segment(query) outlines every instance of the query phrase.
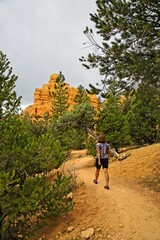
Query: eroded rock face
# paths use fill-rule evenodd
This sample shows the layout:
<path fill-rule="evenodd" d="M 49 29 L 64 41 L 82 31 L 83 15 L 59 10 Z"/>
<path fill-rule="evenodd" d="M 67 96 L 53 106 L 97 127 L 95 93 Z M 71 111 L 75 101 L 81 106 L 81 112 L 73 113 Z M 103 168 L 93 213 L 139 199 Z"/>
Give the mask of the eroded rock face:
<path fill-rule="evenodd" d="M 29 105 L 24 111 L 26 113 L 33 116 L 41 116 L 41 117 L 47 112 L 50 114 L 52 114 L 52 107 L 54 100 L 52 94 L 52 93 L 54 89 L 54 83 L 56 79 L 58 76 L 59 75 L 55 73 L 50 76 L 50 78 L 48 84 L 43 84 L 42 88 L 36 88 L 34 94 L 34 101 L 33 105 Z M 68 89 L 69 98 L 68 100 L 69 106 L 70 104 L 69 110 L 71 110 L 76 104 L 74 101 L 74 99 L 78 91 L 77 88 L 71 87 L 66 82 L 66 85 Z M 96 95 L 88 95 L 90 99 L 91 104 L 97 109 L 99 108 L 98 100 Z"/>

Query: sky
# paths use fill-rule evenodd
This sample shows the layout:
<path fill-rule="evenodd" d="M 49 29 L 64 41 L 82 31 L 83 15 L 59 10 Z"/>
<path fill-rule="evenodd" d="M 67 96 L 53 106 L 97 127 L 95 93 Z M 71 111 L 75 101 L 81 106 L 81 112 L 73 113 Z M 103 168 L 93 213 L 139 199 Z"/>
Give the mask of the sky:
<path fill-rule="evenodd" d="M 71 87 L 77 87 L 82 84 L 86 89 L 90 83 L 93 84 L 100 81 L 101 78 L 98 69 L 88 70 L 84 68 L 79 60 L 80 57 L 85 56 L 90 52 L 92 52 L 92 48 L 85 48 L 84 43 L 89 41 L 83 32 L 86 26 L 96 31 L 94 27 L 94 23 L 90 20 L 90 13 L 96 13 L 96 5 L 95 0 L 0 0 L 0 50 L 6 55 L 10 62 L 10 65 L 13 69 L 12 73 L 19 77 L 16 83 L 16 88 L 17 96 L 22 96 L 22 107 L 32 104 L 34 100 L 34 94 L 35 88 L 40 88 L 49 81 L 51 74 L 60 72 L 61 71 L 65 78 L 65 81 L 70 84 Z"/>

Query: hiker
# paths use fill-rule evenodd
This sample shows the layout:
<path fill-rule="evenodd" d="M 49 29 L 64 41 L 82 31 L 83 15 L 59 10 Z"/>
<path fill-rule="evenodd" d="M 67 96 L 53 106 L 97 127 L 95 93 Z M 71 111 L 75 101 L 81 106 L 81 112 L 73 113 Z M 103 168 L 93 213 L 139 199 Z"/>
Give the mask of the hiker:
<path fill-rule="evenodd" d="M 109 182 L 108 165 L 108 160 L 110 156 L 110 147 L 108 143 L 107 143 L 104 135 L 102 134 L 100 134 L 97 140 L 99 142 L 96 145 L 96 162 L 95 179 L 92 181 L 96 184 L 98 183 L 99 171 L 100 173 L 101 165 L 104 171 L 105 181 L 106 185 L 103 187 L 108 190 L 109 190 Z"/>

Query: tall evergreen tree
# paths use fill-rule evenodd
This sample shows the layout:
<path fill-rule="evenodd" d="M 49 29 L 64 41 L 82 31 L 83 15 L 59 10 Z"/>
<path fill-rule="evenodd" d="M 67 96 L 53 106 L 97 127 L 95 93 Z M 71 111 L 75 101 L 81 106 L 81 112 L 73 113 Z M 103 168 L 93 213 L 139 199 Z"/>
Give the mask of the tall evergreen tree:
<path fill-rule="evenodd" d="M 74 99 L 74 103 L 75 102 L 78 104 L 85 103 L 83 102 L 89 101 L 89 98 L 86 91 L 82 85 L 79 85 L 77 89 L 78 89 L 78 93 L 76 95 Z"/>
<path fill-rule="evenodd" d="M 154 143 L 157 139 L 157 129 L 156 131 L 157 126 L 160 126 L 160 89 L 156 88 L 152 86 L 147 87 L 149 86 L 146 84 L 140 84 L 131 103 L 131 108 L 127 115 L 128 119 L 128 123 L 130 131 L 130 134 L 134 142 L 138 143 L 139 144 Z"/>
<path fill-rule="evenodd" d="M 68 101 L 68 89 L 66 84 L 65 81 L 64 75 L 60 72 L 55 82 L 54 87 L 54 91 L 52 92 L 54 101 L 53 104 L 52 108 L 53 110 L 53 117 L 54 119 L 58 119 L 58 117 L 62 116 L 67 110 L 69 106 Z"/>
<path fill-rule="evenodd" d="M 16 79 L 18 78 L 14 75 L 12 75 L 12 69 L 9 65 L 9 61 L 4 54 L 0 51 L 0 131 L 1 135 L 0 142 L 0 240 L 28 239 L 29 235 L 33 229 L 33 225 L 38 224 L 39 214 L 43 213 L 43 217 L 47 216 L 57 216 L 63 214 L 71 208 L 71 204 L 64 196 L 70 192 L 70 178 L 61 176 L 54 180 L 52 186 L 45 175 L 39 176 L 40 173 L 46 173 L 54 168 L 58 168 L 67 157 L 67 151 L 61 144 L 59 140 L 52 135 L 48 128 L 49 126 L 48 122 L 38 122 L 26 117 L 22 118 L 17 114 L 20 101 L 20 96 L 18 99 L 14 90 Z M 38 218 L 33 222 L 33 216 Z"/>
<path fill-rule="evenodd" d="M 87 133 L 87 127 L 91 126 L 94 123 L 96 115 L 96 111 L 92 105 L 88 102 L 86 102 L 78 105 L 74 107 L 71 111 L 64 114 L 58 119 L 56 127 L 56 133 L 54 133 L 54 135 L 58 134 L 60 141 L 63 142 L 63 145 L 68 145 L 73 148 L 73 147 L 78 146 L 76 145 L 82 146 L 86 137 Z M 81 140 L 81 145 L 80 143 Z"/>
<path fill-rule="evenodd" d="M 91 45 L 95 47 L 95 51 L 87 56 L 86 58 L 82 57 L 80 60 L 86 68 L 93 68 L 98 67 L 101 75 L 105 77 L 102 81 L 102 85 L 108 85 L 112 79 L 116 79 L 120 88 L 127 88 L 129 89 L 141 82 L 145 82 L 150 83 L 156 86 L 160 86 L 160 51 L 159 47 L 160 19 L 160 1 L 156 0 L 155 1 L 149 0 L 113 0 L 96 0 L 97 8 L 97 12 L 94 14 L 90 14 L 92 22 L 94 22 L 97 29 L 97 33 L 102 37 L 102 45 L 98 44 L 94 39 L 93 31 L 87 27 L 84 32 L 90 41 Z M 96 89 L 90 84 L 92 90 Z"/>
<path fill-rule="evenodd" d="M 118 148 L 125 145 L 126 144 L 128 144 L 130 140 L 128 128 L 125 115 L 122 114 L 122 106 L 114 96 L 110 96 L 104 104 L 103 102 L 102 109 L 99 114 L 98 122 L 96 128 L 97 132 L 103 132 L 106 136 L 108 142 L 118 151 Z"/>
<path fill-rule="evenodd" d="M 5 54 L 3 54 L 0 50 L 0 119 L 10 114 L 15 113 L 19 111 L 20 105 L 21 97 L 17 97 L 15 90 L 14 91 L 16 80 L 17 82 L 17 75 L 16 77 L 13 73 L 12 75 L 12 69 L 9 65 L 11 64 Z"/>

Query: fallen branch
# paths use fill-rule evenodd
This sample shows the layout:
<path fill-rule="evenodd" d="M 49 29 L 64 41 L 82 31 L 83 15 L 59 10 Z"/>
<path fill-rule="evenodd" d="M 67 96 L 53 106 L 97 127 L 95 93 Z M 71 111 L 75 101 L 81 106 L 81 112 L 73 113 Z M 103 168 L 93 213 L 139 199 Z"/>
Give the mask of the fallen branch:
<path fill-rule="evenodd" d="M 119 157 L 118 160 L 121 161 L 125 159 L 132 154 L 130 153 L 125 153 Z"/>

